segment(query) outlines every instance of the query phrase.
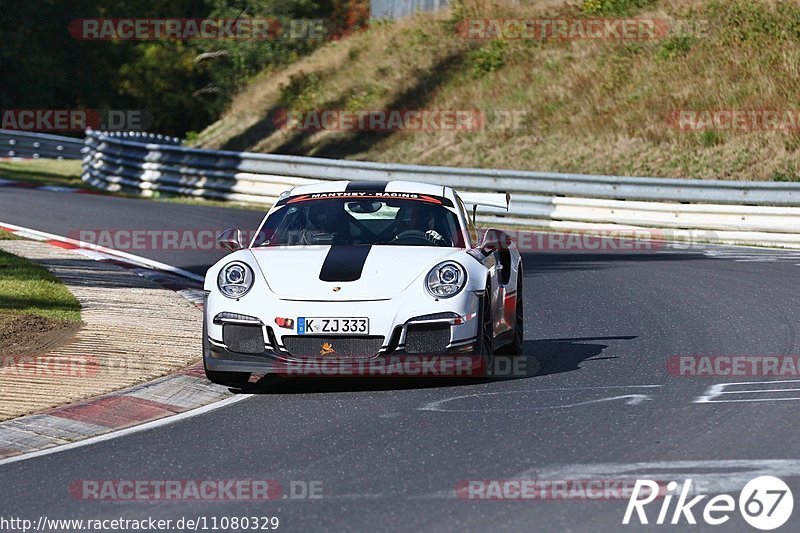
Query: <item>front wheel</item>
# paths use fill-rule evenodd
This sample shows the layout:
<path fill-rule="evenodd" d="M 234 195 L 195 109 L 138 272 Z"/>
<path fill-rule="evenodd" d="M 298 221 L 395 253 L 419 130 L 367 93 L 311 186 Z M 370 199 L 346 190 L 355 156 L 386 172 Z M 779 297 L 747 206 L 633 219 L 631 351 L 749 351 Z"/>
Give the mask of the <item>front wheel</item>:
<path fill-rule="evenodd" d="M 518 276 L 516 291 L 515 322 L 513 333 L 513 341 L 501 349 L 504 355 L 514 356 L 518 356 L 522 355 L 523 344 L 524 340 L 524 307 L 523 280 L 521 269 Z"/>
<path fill-rule="evenodd" d="M 479 326 L 479 347 L 478 352 L 481 364 L 480 375 L 487 378 L 490 374 L 494 361 L 494 346 L 493 319 L 491 311 L 491 296 L 490 287 L 487 286 L 485 294 L 480 300 L 479 315 L 478 314 Z"/>

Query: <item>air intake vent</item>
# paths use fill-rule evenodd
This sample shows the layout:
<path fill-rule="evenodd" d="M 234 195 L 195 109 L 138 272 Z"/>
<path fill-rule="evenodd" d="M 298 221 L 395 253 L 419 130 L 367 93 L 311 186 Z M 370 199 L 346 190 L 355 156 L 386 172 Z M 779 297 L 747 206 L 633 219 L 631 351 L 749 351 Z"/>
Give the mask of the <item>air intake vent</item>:
<path fill-rule="evenodd" d="M 251 354 L 260 354 L 264 352 L 265 348 L 264 338 L 261 326 L 254 326 L 234 324 L 223 324 L 223 341 L 229 350 L 240 353 Z"/>
<path fill-rule="evenodd" d="M 413 354 L 436 354 L 444 352 L 450 342 L 450 325 L 446 323 L 438 324 L 409 324 L 407 330 L 405 346 L 405 352 Z"/>
<path fill-rule="evenodd" d="M 384 337 L 378 336 L 364 336 L 352 337 L 345 336 L 333 337 L 311 336 L 304 335 L 300 336 L 283 336 L 284 345 L 290 354 L 295 357 L 302 358 L 345 359 L 365 359 L 375 357 L 384 343 Z"/>

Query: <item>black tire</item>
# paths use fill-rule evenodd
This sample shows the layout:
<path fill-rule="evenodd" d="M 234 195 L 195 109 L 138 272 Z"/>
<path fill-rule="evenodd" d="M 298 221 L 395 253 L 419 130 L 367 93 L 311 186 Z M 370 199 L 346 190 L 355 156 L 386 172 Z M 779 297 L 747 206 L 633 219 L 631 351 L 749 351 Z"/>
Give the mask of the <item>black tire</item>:
<path fill-rule="evenodd" d="M 522 272 L 520 267 L 517 282 L 517 295 L 515 315 L 515 323 L 513 333 L 513 341 L 501 348 L 503 355 L 516 356 L 521 356 L 524 342 L 524 307 L 523 280 Z"/>
<path fill-rule="evenodd" d="M 204 316 L 203 323 L 203 362 L 205 374 L 208 380 L 216 384 L 234 388 L 243 388 L 248 382 L 252 373 L 244 372 L 213 371 L 208 369 L 205 358 L 210 357 L 210 346 L 208 345 L 207 328 Z"/>
<path fill-rule="evenodd" d="M 479 315 L 478 317 L 480 326 L 479 335 L 479 347 L 478 352 L 481 362 L 480 376 L 485 377 L 490 376 L 494 361 L 494 341 L 491 308 L 491 297 L 490 286 L 487 284 L 485 295 L 481 298 Z"/>

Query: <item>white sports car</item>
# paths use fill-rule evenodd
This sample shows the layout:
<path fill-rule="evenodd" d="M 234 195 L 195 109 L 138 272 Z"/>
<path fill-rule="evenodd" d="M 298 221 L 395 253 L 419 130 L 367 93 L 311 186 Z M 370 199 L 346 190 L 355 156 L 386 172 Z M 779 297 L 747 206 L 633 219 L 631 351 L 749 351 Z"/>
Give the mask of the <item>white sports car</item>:
<path fill-rule="evenodd" d="M 240 229 L 222 232 L 218 242 L 234 252 L 211 267 L 205 276 L 204 365 L 209 381 L 230 386 L 244 385 L 252 374 L 281 373 L 290 363 L 326 361 L 352 365 L 389 358 L 435 356 L 442 360 L 455 356 L 469 357 L 484 371 L 491 367 L 494 353 L 502 347 L 507 353 L 520 354 L 523 338 L 522 264 L 520 254 L 508 236 L 498 229 L 479 234 L 474 223 L 477 205 L 508 209 L 509 195 L 500 193 L 456 193 L 452 188 L 413 182 L 369 182 L 339 181 L 300 186 L 283 193 L 265 217 L 254 237 L 246 241 Z"/>

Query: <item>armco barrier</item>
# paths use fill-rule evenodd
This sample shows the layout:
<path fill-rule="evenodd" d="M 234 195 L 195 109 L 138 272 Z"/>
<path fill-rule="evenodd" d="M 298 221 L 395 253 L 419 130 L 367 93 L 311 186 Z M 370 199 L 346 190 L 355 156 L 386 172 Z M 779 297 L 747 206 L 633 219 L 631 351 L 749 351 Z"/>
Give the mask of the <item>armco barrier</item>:
<path fill-rule="evenodd" d="M 687 231 L 703 232 L 703 239 L 710 241 L 800 247 L 800 183 L 758 182 L 606 176 L 390 164 L 254 153 L 193 149 L 173 144 L 140 142 L 150 140 L 89 131 L 85 140 L 86 150 L 83 162 L 83 179 L 93 186 L 112 191 L 125 191 L 148 195 L 161 191 L 198 197 L 264 204 L 272 204 L 281 192 L 294 186 L 321 180 L 409 180 L 452 186 L 460 190 L 511 192 L 512 202 L 508 212 L 497 209 L 482 210 L 481 221 L 555 230 L 624 230 L 642 228 L 659 228 L 666 236 L 683 234 Z"/>
<path fill-rule="evenodd" d="M 81 159 L 84 146 L 84 139 L 21 131 L 0 129 L 0 157 L 41 158 L 64 159 Z"/>

